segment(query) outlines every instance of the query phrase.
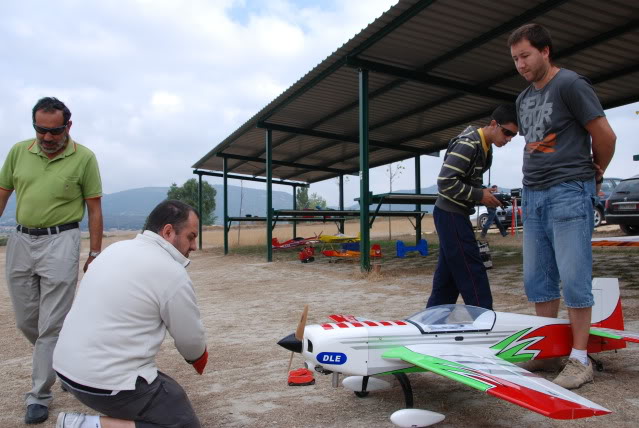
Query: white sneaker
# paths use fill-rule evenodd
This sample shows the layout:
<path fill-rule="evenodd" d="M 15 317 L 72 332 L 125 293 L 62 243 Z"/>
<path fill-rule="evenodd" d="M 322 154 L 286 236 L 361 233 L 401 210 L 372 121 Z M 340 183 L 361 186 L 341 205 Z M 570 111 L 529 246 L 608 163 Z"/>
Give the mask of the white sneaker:
<path fill-rule="evenodd" d="M 81 428 L 85 419 L 86 414 L 78 413 L 74 413 L 60 412 L 58 416 L 56 424 L 56 428 Z"/>
<path fill-rule="evenodd" d="M 569 358 L 568 362 L 560 374 L 555 378 L 554 383 L 567 389 L 576 389 L 587 383 L 592 382 L 594 380 L 592 364 L 588 361 L 588 365 L 584 365 L 579 361 L 573 358 Z"/>

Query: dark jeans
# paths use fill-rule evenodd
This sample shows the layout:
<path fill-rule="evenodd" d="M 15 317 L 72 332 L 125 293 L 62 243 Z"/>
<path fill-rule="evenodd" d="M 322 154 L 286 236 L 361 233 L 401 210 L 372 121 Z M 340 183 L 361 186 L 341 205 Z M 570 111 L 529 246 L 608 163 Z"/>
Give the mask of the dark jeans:
<path fill-rule="evenodd" d="M 445 304 L 456 304 L 459 294 L 461 294 L 465 304 L 492 309 L 492 297 L 485 267 L 480 255 L 472 224 L 466 215 L 449 212 L 435 206 L 434 211 L 434 220 L 440 243 L 438 263 L 434 276 L 432 294 L 428 300 L 427 307 Z"/>
<path fill-rule="evenodd" d="M 505 236 L 507 233 L 506 229 L 497 216 L 496 209 L 491 207 L 487 207 L 488 217 L 486 222 L 482 230 L 482 234 L 486 234 L 493 221 L 498 228 L 501 234 Z"/>

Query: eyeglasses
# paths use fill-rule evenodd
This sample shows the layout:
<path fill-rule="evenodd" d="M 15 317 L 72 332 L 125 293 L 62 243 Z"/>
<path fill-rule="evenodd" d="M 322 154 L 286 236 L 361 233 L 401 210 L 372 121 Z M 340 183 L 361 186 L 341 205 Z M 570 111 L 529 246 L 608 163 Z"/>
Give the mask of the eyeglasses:
<path fill-rule="evenodd" d="M 45 134 L 49 133 L 53 135 L 59 135 L 63 133 L 67 127 L 68 123 L 64 125 L 58 127 L 52 128 L 48 128 L 39 126 L 33 122 L 33 126 L 36 132 L 40 134 Z"/>
<path fill-rule="evenodd" d="M 517 132 L 514 132 L 502 126 L 500 123 L 496 122 L 497 126 L 501 128 L 501 130 L 505 136 L 510 137 L 515 137 L 517 134 Z"/>

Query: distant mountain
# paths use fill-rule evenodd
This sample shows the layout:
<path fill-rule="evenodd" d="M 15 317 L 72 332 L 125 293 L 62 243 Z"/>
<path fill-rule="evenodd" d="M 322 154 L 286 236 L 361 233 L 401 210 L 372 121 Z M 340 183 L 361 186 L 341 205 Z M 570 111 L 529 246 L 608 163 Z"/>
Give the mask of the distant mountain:
<path fill-rule="evenodd" d="M 156 205 L 166 198 L 169 187 L 144 187 L 104 195 L 102 202 L 105 229 L 140 230 L 143 226 L 147 216 Z M 266 216 L 266 190 L 233 186 L 229 186 L 228 192 L 229 202 L 229 215 L 234 217 L 255 216 Z M 4 214 L 0 220 L 0 229 L 7 231 L 16 226 L 15 211 L 15 194 L 12 194 L 5 209 Z M 293 208 L 293 197 L 291 193 L 280 191 L 273 191 L 273 208 L 278 209 Z M 213 185 L 217 192 L 215 213 L 216 219 L 216 224 L 222 224 L 223 212 L 223 185 Z M 414 205 L 394 205 L 390 208 L 387 204 L 382 207 L 383 210 L 414 210 Z M 437 193 L 436 185 L 421 189 L 421 194 L 428 194 Z M 81 223 L 82 229 L 87 230 L 87 215 Z M 356 203 L 344 209 L 358 210 L 360 206 Z M 414 190 L 399 190 L 393 193 L 414 193 Z M 432 205 L 423 205 L 422 209 L 432 212 Z M 377 207 L 371 205 L 371 210 Z"/>
<path fill-rule="evenodd" d="M 144 187 L 104 195 L 102 202 L 104 225 L 105 230 L 113 229 L 138 230 L 142 228 L 147 216 L 156 205 L 166 198 L 169 187 Z M 234 186 L 229 186 L 229 216 L 244 216 L 248 214 L 255 216 L 265 216 L 266 210 L 266 194 L 264 190 Z M 15 212 L 16 208 L 15 193 L 10 197 L 0 222 L 0 228 L 8 230 L 16 225 Z M 273 205 L 275 209 L 291 208 L 293 204 L 292 194 L 280 191 L 273 191 Z M 217 192 L 215 215 L 217 219 L 215 224 L 222 224 L 223 214 L 223 185 L 213 185 Z M 80 224 L 85 231 L 87 229 L 87 215 Z"/>

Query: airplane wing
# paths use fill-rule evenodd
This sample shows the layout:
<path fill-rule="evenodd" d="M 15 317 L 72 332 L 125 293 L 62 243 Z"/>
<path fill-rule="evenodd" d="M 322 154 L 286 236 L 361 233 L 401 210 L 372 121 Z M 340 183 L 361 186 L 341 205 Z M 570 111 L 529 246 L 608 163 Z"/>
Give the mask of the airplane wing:
<path fill-rule="evenodd" d="M 623 330 L 618 330 L 606 328 L 594 327 L 590 327 L 590 334 L 592 335 L 623 340 L 628 342 L 632 342 L 639 343 L 639 333 L 636 333 Z"/>
<path fill-rule="evenodd" d="M 462 383 L 484 392 L 554 419 L 575 419 L 607 414 L 611 411 L 547 380 L 531 373 L 494 355 L 492 351 L 483 347 L 468 345 L 411 345 L 390 349 L 383 354 L 384 358 L 400 359 L 406 362 Z"/>

